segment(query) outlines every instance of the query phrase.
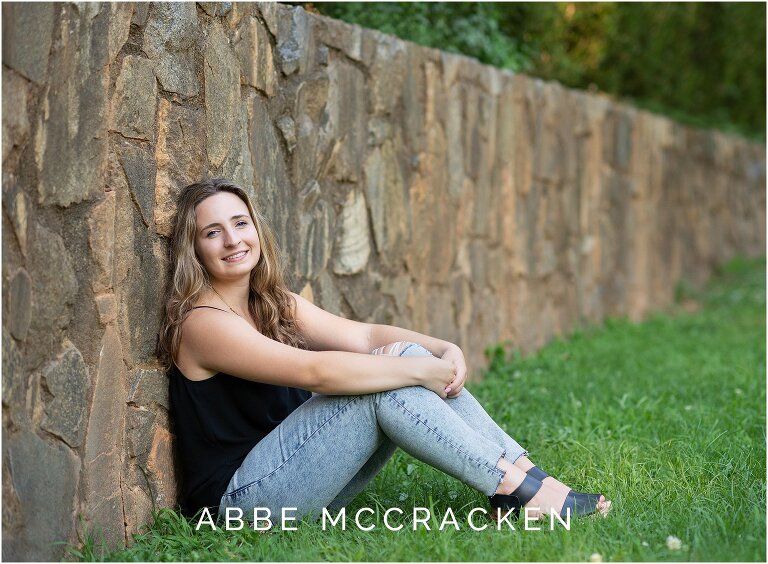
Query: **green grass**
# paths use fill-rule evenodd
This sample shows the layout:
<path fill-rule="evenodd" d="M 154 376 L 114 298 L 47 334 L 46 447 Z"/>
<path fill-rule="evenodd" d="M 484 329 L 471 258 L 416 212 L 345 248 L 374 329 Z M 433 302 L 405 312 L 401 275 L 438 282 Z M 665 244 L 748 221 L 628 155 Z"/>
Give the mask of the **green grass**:
<path fill-rule="evenodd" d="M 465 526 L 468 508 L 487 506 L 483 495 L 399 451 L 371 484 L 347 509 L 348 516 L 361 507 L 433 507 L 441 516 L 450 505 L 464 530 L 417 530 L 387 531 L 379 518 L 376 531 L 321 529 L 319 524 L 299 523 L 299 530 L 267 533 L 199 530 L 167 508 L 157 512 L 152 522 L 128 550 L 105 554 L 91 535 L 70 556 L 82 560 L 155 561 L 159 560 L 392 561 L 588 561 L 592 553 L 600 553 L 604 561 L 766 561 L 765 310 L 765 260 L 730 262 L 704 291 L 696 292 L 682 284 L 678 289 L 679 302 L 702 306 L 692 314 L 680 306 L 635 325 L 624 319 L 606 321 L 603 326 L 580 330 L 566 339 L 556 340 L 527 359 L 498 345 L 486 351 L 490 362 L 485 381 L 468 386 L 505 429 L 529 450 L 532 461 L 578 490 L 604 492 L 615 504 L 609 518 L 575 520 L 570 530 L 515 531 L 472 531 Z M 669 550 L 665 541 L 669 534 L 682 539 L 682 550 Z"/>

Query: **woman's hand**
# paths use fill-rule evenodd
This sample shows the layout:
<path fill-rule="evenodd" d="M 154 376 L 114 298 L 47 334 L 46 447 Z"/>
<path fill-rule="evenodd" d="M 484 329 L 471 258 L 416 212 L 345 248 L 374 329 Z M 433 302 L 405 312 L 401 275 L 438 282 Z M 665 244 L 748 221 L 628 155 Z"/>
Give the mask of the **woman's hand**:
<path fill-rule="evenodd" d="M 457 397 L 463 388 L 466 378 L 467 369 L 463 353 L 459 347 L 452 344 L 445 352 L 440 359 L 451 362 L 455 369 L 456 376 L 450 383 L 446 391 L 448 399 Z"/>
<path fill-rule="evenodd" d="M 408 357 L 409 362 L 419 362 L 420 385 L 432 391 L 444 399 L 448 396 L 446 390 L 450 384 L 456 377 L 454 365 L 448 361 L 432 356 L 421 356 L 417 357 Z"/>

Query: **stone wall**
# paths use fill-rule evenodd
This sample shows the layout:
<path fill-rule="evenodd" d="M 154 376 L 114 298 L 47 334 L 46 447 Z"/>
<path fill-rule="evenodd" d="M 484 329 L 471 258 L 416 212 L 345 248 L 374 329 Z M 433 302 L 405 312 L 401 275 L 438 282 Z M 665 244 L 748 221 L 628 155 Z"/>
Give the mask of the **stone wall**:
<path fill-rule="evenodd" d="M 505 339 L 530 352 L 554 336 L 610 316 L 628 315 L 635 320 L 670 303 L 677 280 L 703 284 L 714 266 L 736 255 L 765 254 L 765 148 L 716 132 L 695 130 L 603 98 L 485 66 L 471 59 L 415 45 L 279 4 L 198 3 L 175 4 L 3 3 L 2 134 L 3 555 L 7 559 L 59 559 L 63 549 L 51 541 L 76 540 L 80 517 L 103 528 L 111 546 L 121 546 L 147 520 L 151 508 L 175 503 L 175 487 L 166 379 L 154 355 L 173 197 L 181 186 L 205 176 L 229 176 L 244 185 L 269 218 L 287 258 L 289 287 L 330 311 L 363 321 L 401 325 L 461 344 L 475 373 L 484 365 L 483 348 Z"/>

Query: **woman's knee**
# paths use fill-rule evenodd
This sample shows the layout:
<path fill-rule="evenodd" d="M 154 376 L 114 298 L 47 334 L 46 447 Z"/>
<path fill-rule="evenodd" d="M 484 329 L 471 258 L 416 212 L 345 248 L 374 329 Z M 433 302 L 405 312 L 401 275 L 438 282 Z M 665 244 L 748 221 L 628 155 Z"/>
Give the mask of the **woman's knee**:
<path fill-rule="evenodd" d="M 371 354 L 377 355 L 404 356 L 432 356 L 431 352 L 421 345 L 417 343 L 408 341 L 397 341 L 375 349 Z"/>
<path fill-rule="evenodd" d="M 380 355 L 399 356 L 403 352 L 405 348 L 412 344 L 412 343 L 405 341 L 397 341 L 383 346 L 376 349 L 371 352 L 371 354 L 376 355 Z"/>
<path fill-rule="evenodd" d="M 408 343 L 399 355 L 404 357 L 408 356 L 434 356 L 431 352 L 421 345 L 417 343 Z"/>
<path fill-rule="evenodd" d="M 412 405 L 425 404 L 435 399 L 443 401 L 439 396 L 430 390 L 420 385 L 410 385 L 386 391 L 380 393 L 384 398 L 388 398 L 398 404 L 408 403 Z"/>

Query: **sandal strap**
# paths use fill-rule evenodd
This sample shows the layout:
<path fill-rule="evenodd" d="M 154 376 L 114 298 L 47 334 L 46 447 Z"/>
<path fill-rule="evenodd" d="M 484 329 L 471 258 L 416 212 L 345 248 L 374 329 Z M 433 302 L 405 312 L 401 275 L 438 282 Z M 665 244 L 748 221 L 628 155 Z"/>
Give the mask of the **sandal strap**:
<path fill-rule="evenodd" d="M 560 515 L 564 519 L 567 515 L 567 509 L 570 509 L 571 517 L 580 517 L 590 515 L 597 512 L 597 506 L 601 494 L 584 493 L 571 490 L 567 495 L 565 502 L 561 510 Z"/>
<path fill-rule="evenodd" d="M 512 493 L 507 495 L 503 494 L 496 494 L 489 497 L 491 507 L 496 508 L 509 509 L 513 508 L 518 510 L 523 506 L 529 502 L 542 487 L 542 483 L 529 475 L 526 475 L 522 483 Z"/>
<path fill-rule="evenodd" d="M 565 519 L 568 518 L 568 513 L 570 509 L 570 517 L 576 517 L 575 504 L 575 499 L 572 490 L 567 494 L 564 504 L 561 509 L 560 517 Z"/>
<path fill-rule="evenodd" d="M 523 481 L 516 490 L 509 495 L 519 498 L 518 499 L 520 506 L 526 505 L 542 487 L 542 483 L 538 480 L 530 475 L 526 475 Z"/>
<path fill-rule="evenodd" d="M 527 474 L 538 480 L 543 482 L 544 479 L 550 476 L 542 470 L 537 466 L 532 466 L 527 472 Z"/>
<path fill-rule="evenodd" d="M 588 505 L 592 507 L 596 507 L 600 500 L 601 494 L 597 493 L 593 493 L 575 492 L 574 490 L 573 494 L 577 501 L 577 503 L 580 499 L 583 504 Z"/>
<path fill-rule="evenodd" d="M 577 515 L 589 515 L 598 511 L 597 506 L 600 500 L 600 494 L 576 492 L 572 492 L 574 498 Z"/>

